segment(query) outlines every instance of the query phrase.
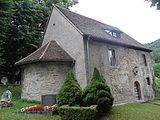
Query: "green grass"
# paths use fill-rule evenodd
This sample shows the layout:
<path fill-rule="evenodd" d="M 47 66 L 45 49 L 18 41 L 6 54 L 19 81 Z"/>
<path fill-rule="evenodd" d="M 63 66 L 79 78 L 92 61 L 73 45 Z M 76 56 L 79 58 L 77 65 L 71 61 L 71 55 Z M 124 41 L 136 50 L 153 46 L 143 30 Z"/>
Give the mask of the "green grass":
<path fill-rule="evenodd" d="M 14 100 L 13 103 L 13 107 L 5 108 L 0 109 L 0 120 L 60 120 L 60 117 L 58 116 L 42 115 L 36 114 L 32 114 L 18 113 L 19 110 L 23 107 L 31 106 L 33 105 L 37 105 L 40 103 L 38 102 L 31 101 L 21 100 Z"/>
<path fill-rule="evenodd" d="M 160 116 L 159 112 L 160 110 L 160 106 L 158 106 L 151 104 L 147 103 L 143 104 L 139 103 L 135 103 L 133 104 L 129 104 L 118 106 L 114 106 L 112 110 L 110 115 L 106 116 L 105 117 L 103 120 L 159 120 Z M 23 107 L 34 105 L 36 105 L 40 103 L 38 102 L 33 101 L 19 100 L 14 100 L 13 103 L 14 104 L 13 107 L 0 109 L 0 120 L 61 120 L 59 116 L 41 115 L 30 114 L 20 113 L 16 112 L 19 110 Z M 159 102 L 160 102 L 160 101 L 156 101 Z"/>
<path fill-rule="evenodd" d="M 160 105 L 160 100 L 154 100 L 156 101 L 151 101 L 150 103 L 158 105 Z"/>
<path fill-rule="evenodd" d="M 118 106 L 113 107 L 111 114 L 107 117 L 105 118 L 108 118 L 104 120 L 159 120 L 160 118 L 160 106 L 156 106 L 152 104 L 147 103 L 143 104 L 137 103 L 133 103 L 135 104 L 129 104 Z"/>
<path fill-rule="evenodd" d="M 21 87 L 19 86 L 0 86 L 0 98 L 1 96 L 2 95 L 4 91 L 9 90 L 11 91 L 13 98 L 13 102 L 12 100 L 13 106 L 14 107 L 4 108 L 0 109 L 0 120 L 60 120 L 60 117 L 58 116 L 43 115 L 33 114 L 18 113 L 18 112 L 21 108 L 29 106 L 41 104 L 39 102 L 33 101 L 21 100 L 20 97 L 21 91 Z"/>

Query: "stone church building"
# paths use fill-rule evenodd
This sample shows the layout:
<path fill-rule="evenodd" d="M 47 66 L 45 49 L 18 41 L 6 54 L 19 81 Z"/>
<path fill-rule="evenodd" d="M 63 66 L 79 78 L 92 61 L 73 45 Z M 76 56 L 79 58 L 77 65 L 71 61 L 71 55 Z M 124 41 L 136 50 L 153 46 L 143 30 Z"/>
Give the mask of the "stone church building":
<path fill-rule="evenodd" d="M 78 14 L 71 11 L 54 5 L 46 28 L 42 46 L 34 52 L 20 61 L 16 62 L 16 65 L 20 66 L 22 70 L 22 92 L 21 96 L 23 99 L 36 100 L 41 100 L 41 95 L 52 94 L 57 94 L 58 91 L 64 80 L 65 75 L 68 71 L 73 70 L 80 85 L 83 89 L 88 83 L 92 75 L 94 67 L 97 67 L 106 80 L 106 81 L 110 87 L 114 97 L 114 104 L 126 103 L 138 101 L 145 101 L 154 99 L 154 95 L 152 87 L 153 81 L 153 70 L 151 62 L 151 56 L 150 54 L 151 50 L 147 48 L 119 29 L 115 27 L 108 25 L 92 19 Z"/>

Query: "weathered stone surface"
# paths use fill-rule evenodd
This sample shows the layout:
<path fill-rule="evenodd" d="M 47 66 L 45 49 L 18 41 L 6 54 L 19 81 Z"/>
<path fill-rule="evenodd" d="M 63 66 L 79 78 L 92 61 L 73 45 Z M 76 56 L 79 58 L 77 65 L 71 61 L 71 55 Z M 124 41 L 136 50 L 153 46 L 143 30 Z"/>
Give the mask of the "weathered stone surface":
<path fill-rule="evenodd" d="M 22 89 L 22 91 L 21 98 L 26 99 L 32 100 L 36 100 L 40 101 L 42 95 L 51 94 L 56 95 L 61 85 L 62 85 L 65 78 L 65 74 L 69 71 L 73 69 L 72 68 L 70 64 L 64 63 L 49 62 L 43 63 L 45 62 L 39 62 L 41 63 L 29 64 L 25 67 L 23 74 Z"/>
<path fill-rule="evenodd" d="M 131 49 L 113 45 L 110 45 L 105 43 L 101 43 L 90 41 L 90 64 L 91 70 L 90 74 L 92 74 L 94 67 L 97 67 L 104 76 L 106 78 L 106 82 L 108 83 L 111 88 L 114 98 L 114 103 L 116 104 L 123 103 L 127 103 L 137 101 L 135 100 L 134 89 L 134 81 L 138 81 L 140 85 L 141 99 L 143 101 L 150 100 L 154 99 L 154 93 L 152 88 L 153 80 L 153 71 L 150 54 L 151 53 L 147 52 Z M 110 66 L 109 64 L 108 53 L 108 49 L 114 49 L 116 53 L 116 66 Z M 147 66 L 144 65 L 144 60 L 143 62 L 142 54 L 145 54 L 147 61 Z M 147 82 L 146 77 L 150 77 L 150 85 L 147 85 Z M 137 71 L 138 71 L 136 75 L 134 74 L 134 70 L 135 66 Z"/>

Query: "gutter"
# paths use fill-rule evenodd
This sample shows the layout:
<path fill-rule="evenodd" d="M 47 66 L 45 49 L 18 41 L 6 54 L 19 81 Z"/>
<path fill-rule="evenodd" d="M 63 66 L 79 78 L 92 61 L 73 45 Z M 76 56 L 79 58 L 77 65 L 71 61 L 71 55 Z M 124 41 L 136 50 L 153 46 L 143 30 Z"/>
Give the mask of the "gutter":
<path fill-rule="evenodd" d="M 93 39 L 92 40 L 99 42 L 106 43 L 113 45 L 119 46 L 132 49 L 139 50 L 147 52 L 152 52 L 152 50 L 151 49 L 139 47 L 131 45 L 118 42 L 110 41 L 112 40 L 102 38 L 87 34 L 82 35 L 85 37 L 91 36 L 89 37 Z"/>

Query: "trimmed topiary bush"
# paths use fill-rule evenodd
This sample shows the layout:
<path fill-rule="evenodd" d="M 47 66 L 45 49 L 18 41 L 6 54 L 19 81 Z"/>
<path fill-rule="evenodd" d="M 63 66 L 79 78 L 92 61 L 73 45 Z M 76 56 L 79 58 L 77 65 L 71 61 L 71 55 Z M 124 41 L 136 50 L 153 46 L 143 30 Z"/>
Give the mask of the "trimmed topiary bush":
<path fill-rule="evenodd" d="M 58 109 L 59 114 L 60 114 L 62 120 L 97 120 L 97 105 L 95 105 L 88 107 L 83 107 L 75 106 L 69 107 L 71 106 L 63 105 L 65 106 L 60 106 Z"/>
<path fill-rule="evenodd" d="M 66 105 L 66 104 L 70 106 L 79 105 L 80 105 L 80 104 L 82 100 L 81 97 L 82 99 L 82 92 L 81 88 L 76 79 L 73 73 L 71 72 L 69 72 L 66 76 L 66 77 L 62 86 L 61 87 L 57 96 L 57 102 L 58 106 Z"/>
<path fill-rule="evenodd" d="M 104 79 L 103 76 L 101 76 L 99 72 L 95 67 L 94 71 L 93 76 L 90 82 L 84 90 L 83 93 L 83 101 L 85 106 L 98 105 L 98 111 L 101 112 L 108 112 L 110 111 L 113 104 L 113 97 L 111 93 L 110 89 L 107 84 L 106 84 Z"/>

